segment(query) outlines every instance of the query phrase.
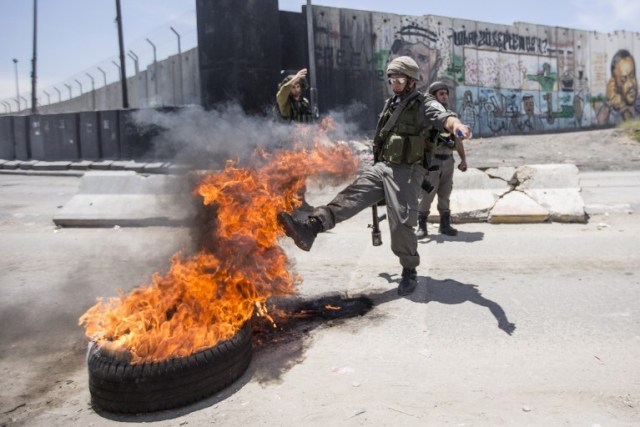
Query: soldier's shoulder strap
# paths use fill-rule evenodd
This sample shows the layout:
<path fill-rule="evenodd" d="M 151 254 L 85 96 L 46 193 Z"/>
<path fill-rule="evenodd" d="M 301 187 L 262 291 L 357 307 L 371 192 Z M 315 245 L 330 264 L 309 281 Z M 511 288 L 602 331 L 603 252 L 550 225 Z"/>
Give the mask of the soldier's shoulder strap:
<path fill-rule="evenodd" d="M 388 133 L 393 127 L 397 121 L 400 115 L 403 111 L 410 103 L 421 95 L 422 95 L 420 91 L 415 91 L 412 93 L 403 100 L 401 102 L 396 108 L 391 116 L 385 124 L 381 131 L 382 135 Z M 386 109 L 389 104 L 387 104 Z"/>

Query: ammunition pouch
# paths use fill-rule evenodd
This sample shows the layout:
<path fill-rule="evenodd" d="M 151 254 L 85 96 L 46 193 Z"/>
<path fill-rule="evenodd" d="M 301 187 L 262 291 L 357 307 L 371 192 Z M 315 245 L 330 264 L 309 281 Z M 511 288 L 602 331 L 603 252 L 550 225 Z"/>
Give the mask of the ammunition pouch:
<path fill-rule="evenodd" d="M 382 152 L 382 159 L 393 164 L 401 164 L 405 163 L 411 165 L 416 163 L 423 162 L 426 144 L 424 137 L 421 135 L 412 136 L 408 135 L 392 134 L 386 139 Z"/>

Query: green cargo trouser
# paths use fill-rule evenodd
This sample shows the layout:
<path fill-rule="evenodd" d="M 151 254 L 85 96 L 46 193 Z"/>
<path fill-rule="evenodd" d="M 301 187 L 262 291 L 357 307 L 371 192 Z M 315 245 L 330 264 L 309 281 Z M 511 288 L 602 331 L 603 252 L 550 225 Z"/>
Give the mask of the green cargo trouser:
<path fill-rule="evenodd" d="M 323 225 L 325 231 L 335 227 L 335 225 L 352 217 L 361 211 L 385 199 L 390 230 L 392 252 L 399 257 L 401 265 L 406 268 L 416 268 L 420 262 L 417 246 L 417 241 L 413 228 L 417 225 L 418 200 L 425 169 L 419 164 L 411 166 L 405 164 L 397 165 L 386 162 L 379 162 L 366 170 L 352 183 L 335 196 L 333 200 L 325 206 L 318 207 L 309 215 L 319 218 Z"/>
<path fill-rule="evenodd" d="M 442 215 L 450 212 L 450 197 L 452 192 L 454 169 L 454 159 L 452 155 L 445 159 L 440 159 L 434 156 L 432 160 L 431 166 L 439 166 L 439 170 L 429 172 L 426 178 L 434 188 L 430 193 L 423 191 L 421 193 L 421 199 L 419 205 L 419 215 L 426 216 L 430 210 L 430 207 L 437 193 L 438 197 L 437 211 Z"/>

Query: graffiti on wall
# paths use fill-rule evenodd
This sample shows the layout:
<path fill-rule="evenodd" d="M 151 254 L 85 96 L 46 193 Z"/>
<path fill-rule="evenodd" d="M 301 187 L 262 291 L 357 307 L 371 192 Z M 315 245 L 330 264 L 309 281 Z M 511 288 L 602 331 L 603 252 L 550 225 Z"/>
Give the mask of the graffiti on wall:
<path fill-rule="evenodd" d="M 533 36 L 524 36 L 506 31 L 491 31 L 488 29 L 477 31 L 468 31 L 465 29 L 457 31 L 453 29 L 451 37 L 456 46 L 475 46 L 481 48 L 485 47 L 490 48 L 495 48 L 501 51 L 516 51 L 532 53 L 547 54 L 548 40 Z"/>
<path fill-rule="evenodd" d="M 343 16 L 339 23 L 317 28 L 324 35 L 316 35 L 316 59 L 319 63 L 341 68 L 340 72 L 375 72 L 373 92 L 381 98 L 392 95 L 386 80 L 386 65 L 395 57 L 406 55 L 414 58 L 420 67 L 419 89 L 423 91 L 435 80 L 445 81 L 451 88 L 450 104 L 455 106 L 461 119 L 471 126 L 475 135 L 484 136 L 515 133 L 541 132 L 560 129 L 574 129 L 615 124 L 622 120 L 640 117 L 640 103 L 634 55 L 640 53 L 640 43 L 636 42 L 637 51 L 633 50 L 633 39 L 609 35 L 607 39 L 594 32 L 521 24 L 510 26 L 479 23 L 429 15 L 418 17 L 370 12 L 371 37 L 358 33 L 358 45 L 349 46 L 349 35 L 351 22 Z M 378 111 L 381 105 L 372 105 L 371 109 Z M 362 18 L 353 16 L 353 25 Z M 360 52 L 370 52 L 365 57 Z"/>

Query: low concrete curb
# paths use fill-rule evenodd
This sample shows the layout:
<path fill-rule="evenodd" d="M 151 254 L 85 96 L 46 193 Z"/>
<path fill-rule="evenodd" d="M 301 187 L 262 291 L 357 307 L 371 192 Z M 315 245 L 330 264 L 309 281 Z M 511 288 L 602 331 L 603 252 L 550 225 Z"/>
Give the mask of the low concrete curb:
<path fill-rule="evenodd" d="M 9 170 L 18 171 L 29 171 L 33 170 L 44 171 L 87 170 L 115 171 L 124 170 L 138 172 L 164 174 L 179 173 L 184 171 L 184 167 L 166 162 L 145 162 L 109 160 L 93 161 L 89 160 L 73 161 L 67 161 L 9 160 L 0 159 L 0 171 L 5 171 Z"/>

